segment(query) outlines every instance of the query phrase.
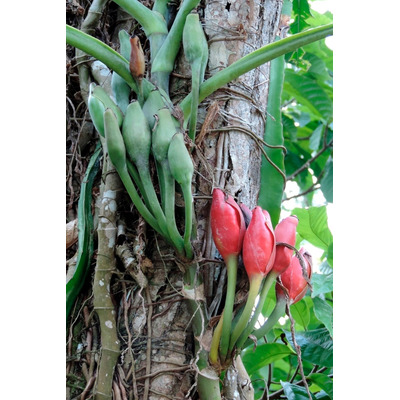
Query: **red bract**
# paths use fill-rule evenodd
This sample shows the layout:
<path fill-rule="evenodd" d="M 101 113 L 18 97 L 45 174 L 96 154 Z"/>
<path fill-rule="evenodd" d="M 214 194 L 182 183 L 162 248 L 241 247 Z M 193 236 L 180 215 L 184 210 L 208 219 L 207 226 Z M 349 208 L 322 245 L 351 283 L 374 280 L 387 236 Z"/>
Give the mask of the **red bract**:
<path fill-rule="evenodd" d="M 211 226 L 213 238 L 217 249 L 225 260 L 230 256 L 238 256 L 241 252 L 244 234 L 246 229 L 244 219 L 240 208 L 231 196 L 226 196 L 222 190 L 216 188 L 213 192 L 213 197 L 211 209 Z"/>
<path fill-rule="evenodd" d="M 249 278 L 256 274 L 266 276 L 271 269 L 275 258 L 275 237 L 268 213 L 257 206 L 253 211 L 252 218 L 244 236 L 243 247 L 243 261 Z"/>
<path fill-rule="evenodd" d="M 298 224 L 298 219 L 294 216 L 289 216 L 278 223 L 275 229 L 275 238 L 277 243 L 280 242 L 286 243 L 292 246 L 296 245 L 295 244 L 296 238 L 296 228 Z M 293 250 L 283 245 L 277 245 L 275 261 L 272 270 L 279 275 L 283 273 L 289 266 L 293 255 Z"/>
<path fill-rule="evenodd" d="M 289 296 L 290 304 L 294 304 L 299 301 L 303 298 L 307 291 L 307 282 L 303 275 L 302 267 L 299 260 L 295 254 L 292 258 L 289 268 L 285 272 L 281 274 L 281 280 L 282 284 L 286 289 Z M 311 259 L 311 255 L 302 247 L 299 252 L 302 255 L 306 265 L 308 277 L 311 278 L 312 270 Z M 278 283 L 276 286 L 276 292 L 278 298 L 286 295 L 283 290 Z"/>

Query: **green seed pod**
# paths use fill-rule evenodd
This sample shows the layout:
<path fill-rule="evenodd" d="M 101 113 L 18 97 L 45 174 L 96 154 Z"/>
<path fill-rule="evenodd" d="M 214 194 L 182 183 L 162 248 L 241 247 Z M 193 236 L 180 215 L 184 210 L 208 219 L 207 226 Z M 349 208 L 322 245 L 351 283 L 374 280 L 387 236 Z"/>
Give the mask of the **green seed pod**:
<path fill-rule="evenodd" d="M 105 108 L 110 108 L 113 112 L 117 119 L 119 127 L 122 125 L 123 117 L 123 115 L 120 109 L 108 95 L 104 89 L 101 86 L 97 85 L 96 87 L 95 85 L 92 91 L 93 95 L 103 102 Z"/>
<path fill-rule="evenodd" d="M 193 174 L 194 170 L 192 161 L 184 142 L 184 138 L 182 133 L 178 131 L 173 137 L 170 144 L 168 151 L 168 159 L 171 173 L 176 181 L 182 186 L 191 184 Z"/>
<path fill-rule="evenodd" d="M 182 39 L 185 56 L 189 63 L 193 63 L 197 59 L 202 59 L 203 57 L 205 36 L 200 22 L 198 14 L 190 14 L 186 17 L 186 21 L 184 26 Z"/>
<path fill-rule="evenodd" d="M 104 122 L 103 117 L 105 109 L 104 103 L 95 96 L 93 94 L 93 89 L 96 85 L 93 83 L 91 83 L 89 89 L 88 106 L 90 115 L 95 128 L 100 135 L 104 138 Z"/>
<path fill-rule="evenodd" d="M 107 147 L 108 152 L 110 160 L 118 171 L 126 169 L 126 151 L 123 138 L 119 128 L 118 122 L 117 118 L 114 113 L 111 109 L 106 109 L 104 113 L 104 128 Z"/>
<path fill-rule="evenodd" d="M 154 115 L 162 108 L 166 106 L 161 95 L 159 91 L 157 90 L 153 90 L 155 91 L 150 92 L 143 106 L 143 112 L 146 117 L 146 118 L 151 129 L 153 129 L 155 123 L 155 119 Z"/>
<path fill-rule="evenodd" d="M 128 155 L 139 169 L 144 165 L 148 164 L 151 146 L 151 132 L 145 116 L 138 101 L 137 101 L 130 104 L 127 109 L 122 128 L 123 137 Z"/>
<path fill-rule="evenodd" d="M 168 155 L 168 149 L 172 138 L 176 132 L 177 128 L 174 122 L 170 112 L 167 108 L 163 108 L 157 112 L 158 121 L 153 133 L 152 142 L 152 151 L 154 156 L 157 161 L 161 162 L 167 159 Z"/>

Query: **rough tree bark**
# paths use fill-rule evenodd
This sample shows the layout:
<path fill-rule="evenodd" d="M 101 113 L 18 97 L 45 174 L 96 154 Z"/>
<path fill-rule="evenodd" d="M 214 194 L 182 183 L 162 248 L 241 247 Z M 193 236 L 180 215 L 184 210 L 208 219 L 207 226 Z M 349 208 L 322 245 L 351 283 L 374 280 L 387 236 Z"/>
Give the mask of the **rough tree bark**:
<path fill-rule="evenodd" d="M 114 399 L 149 399 L 154 400 L 196 398 L 196 370 L 194 366 L 196 355 L 191 325 L 191 315 L 182 292 L 183 286 L 182 268 L 170 247 L 146 227 L 122 193 L 116 211 L 118 230 L 115 251 L 117 266 L 110 287 L 115 307 L 115 316 L 121 351 L 112 384 Z M 213 187 L 220 187 L 251 208 L 256 205 L 259 189 L 261 155 L 256 138 L 263 137 L 268 86 L 269 66 L 265 64 L 221 89 L 201 104 L 198 125 L 198 138 L 193 156 L 196 171 L 193 186 L 197 224 L 197 239 L 193 242 L 198 263 L 198 273 L 203 276 L 204 292 L 210 318 L 220 315 L 223 304 L 226 273 L 220 262 L 211 262 L 218 256 L 212 241 L 209 219 L 210 197 Z M 198 8 L 209 43 L 209 61 L 206 78 L 253 50 L 273 41 L 277 32 L 282 0 L 271 0 L 260 3 L 252 0 L 214 0 L 205 2 Z M 70 380 L 67 398 L 88 398 L 92 389 L 101 347 L 98 318 L 94 312 L 90 286 L 74 312 L 69 333 L 68 351 L 69 357 L 68 372 L 75 377 L 83 376 L 81 386 L 86 387 L 83 394 L 73 388 L 79 384 Z M 229 372 L 231 381 L 224 384 L 225 399 L 252 399 L 251 385 L 239 359 Z M 171 94 L 175 102 L 184 97 L 190 90 L 189 68 L 181 55 L 171 85 Z M 107 39 L 116 44 L 118 29 L 126 29 L 131 34 L 137 27 L 129 16 L 110 3 L 107 10 L 113 9 L 117 16 L 112 22 L 116 27 Z M 246 281 L 239 271 L 237 303 L 244 301 Z M 83 359 L 74 357 L 80 344 L 88 351 Z M 78 1 L 69 1 L 71 7 L 79 5 Z M 178 210 L 182 202 L 177 194 Z M 102 19 L 103 27 L 109 20 Z"/>

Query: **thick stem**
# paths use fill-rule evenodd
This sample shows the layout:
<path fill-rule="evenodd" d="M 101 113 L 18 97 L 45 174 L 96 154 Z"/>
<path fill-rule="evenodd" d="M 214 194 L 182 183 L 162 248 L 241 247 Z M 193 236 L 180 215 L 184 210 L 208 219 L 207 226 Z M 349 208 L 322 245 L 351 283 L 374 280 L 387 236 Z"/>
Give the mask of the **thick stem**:
<path fill-rule="evenodd" d="M 259 300 L 257 306 L 251 319 L 248 325 L 241 335 L 237 343 L 237 348 L 241 350 L 243 344 L 247 339 L 252 332 L 264 305 L 266 299 L 270 288 L 278 275 L 271 271 L 267 276 L 265 280 L 261 291 Z"/>
<path fill-rule="evenodd" d="M 220 347 L 220 351 L 221 361 L 225 361 L 227 354 L 230 339 L 232 318 L 235 295 L 237 274 L 237 268 L 238 260 L 237 256 L 229 256 L 226 261 L 228 274 L 227 281 L 227 287 L 225 304 L 224 311 L 224 315 Z"/>
<path fill-rule="evenodd" d="M 112 400 L 112 386 L 114 371 L 120 352 L 120 344 L 117 333 L 116 324 L 116 314 L 114 305 L 112 301 L 110 291 L 111 279 L 116 267 L 116 263 L 114 252 L 117 230 L 116 224 L 117 194 L 121 187 L 120 181 L 116 172 L 109 162 L 105 179 L 102 203 L 98 228 L 98 251 L 97 260 L 93 284 L 93 301 L 94 309 L 98 316 L 101 335 L 101 350 L 94 390 L 94 398 L 97 400 Z"/>
<path fill-rule="evenodd" d="M 253 334 L 257 339 L 257 340 L 261 338 L 267 334 L 275 325 L 278 321 L 285 313 L 286 301 L 284 297 L 278 297 L 277 302 L 273 311 L 264 324 L 261 328 L 254 331 Z M 243 348 L 253 344 L 252 340 L 248 340 L 243 347 Z"/>
<path fill-rule="evenodd" d="M 229 349 L 229 353 L 232 351 L 237 340 L 243 331 L 245 330 L 246 326 L 250 319 L 251 315 L 255 302 L 257 296 L 263 279 L 263 275 L 259 274 L 250 277 L 250 286 L 247 300 L 243 311 L 235 327 L 232 332 L 230 340 Z"/>

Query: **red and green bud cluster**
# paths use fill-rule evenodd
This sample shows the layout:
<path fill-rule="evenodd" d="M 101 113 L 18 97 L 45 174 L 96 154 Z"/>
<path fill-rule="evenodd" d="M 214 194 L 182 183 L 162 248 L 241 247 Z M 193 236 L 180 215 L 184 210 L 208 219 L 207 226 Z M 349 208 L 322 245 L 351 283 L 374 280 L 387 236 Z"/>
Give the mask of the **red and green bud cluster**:
<path fill-rule="evenodd" d="M 307 291 L 308 285 L 307 279 L 304 276 L 303 269 L 299 259 L 295 254 L 291 258 L 290 266 L 281 275 L 281 282 L 285 289 L 286 289 L 290 305 L 294 304 L 302 299 L 305 295 Z M 306 273 L 309 280 L 312 274 L 312 266 L 311 255 L 302 247 L 299 252 L 305 262 L 306 268 Z M 276 288 L 276 292 L 277 298 L 284 298 L 286 295 L 284 290 L 277 283 Z"/>
<path fill-rule="evenodd" d="M 211 209 L 211 225 L 213 238 L 217 248 L 225 260 L 230 256 L 237 256 L 242 253 L 243 260 L 249 279 L 256 275 L 266 276 L 271 270 L 277 277 L 285 272 L 291 264 L 292 258 L 296 237 L 296 231 L 298 220 L 296 216 L 290 216 L 284 219 L 273 229 L 269 213 L 257 205 L 252 212 L 244 203 L 237 204 L 231 196 L 225 195 L 223 191 L 216 188 L 213 192 L 213 199 Z"/>

